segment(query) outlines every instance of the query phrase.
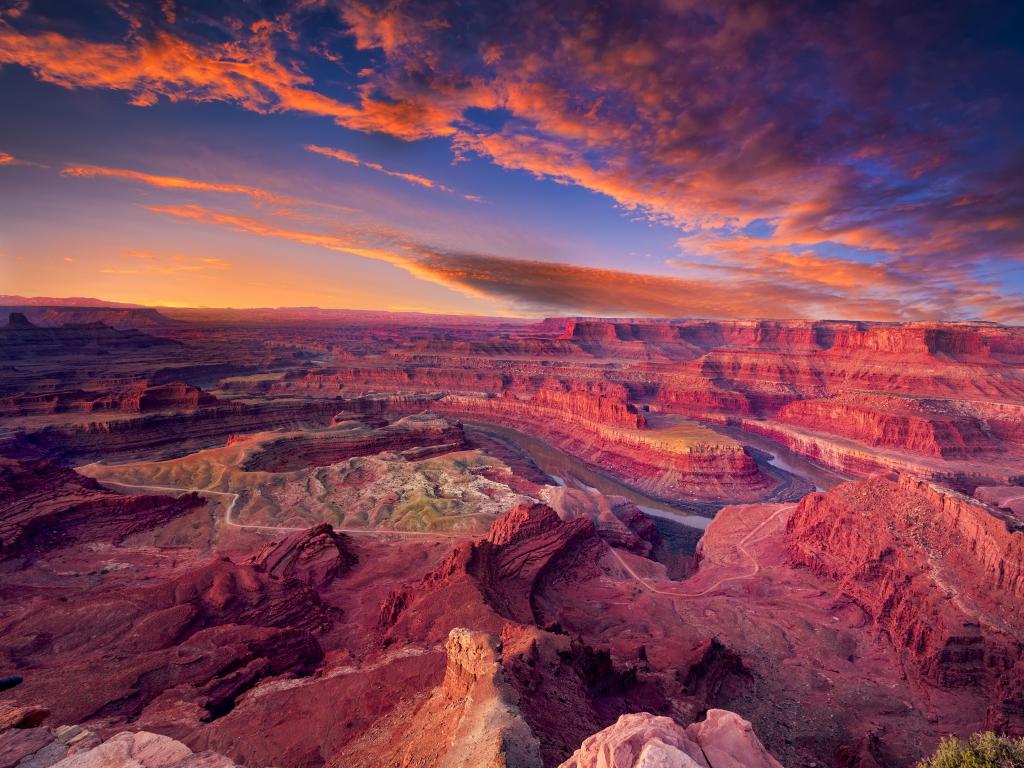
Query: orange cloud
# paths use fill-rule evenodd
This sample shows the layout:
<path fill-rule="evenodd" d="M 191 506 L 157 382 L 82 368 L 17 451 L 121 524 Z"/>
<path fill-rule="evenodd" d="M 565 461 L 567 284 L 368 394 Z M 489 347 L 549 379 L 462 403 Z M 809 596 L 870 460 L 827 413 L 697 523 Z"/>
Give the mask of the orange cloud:
<path fill-rule="evenodd" d="M 354 130 L 383 132 L 406 140 L 447 137 L 457 154 L 475 153 L 502 167 L 597 191 L 636 215 L 676 227 L 691 236 L 681 241 L 691 273 L 738 281 L 733 291 L 752 290 L 746 305 L 753 311 L 761 297 L 778 297 L 780 310 L 911 315 L 941 312 L 1012 311 L 1016 298 L 1003 301 L 995 280 L 970 280 L 972 273 L 1024 259 L 1024 219 L 1019 205 L 1024 168 L 1012 142 L 975 161 L 976 127 L 962 124 L 964 115 L 999 112 L 999 98 L 984 107 L 944 85 L 950 78 L 906 78 L 908 72 L 942 51 L 938 22 L 908 36 L 890 24 L 890 16 L 855 3 L 827 12 L 793 12 L 787 4 L 723 2 L 696 10 L 688 3 L 654 4 L 641 24 L 578 4 L 572 14 L 547 4 L 526 2 L 513 17 L 486 3 L 473 6 L 471 24 L 448 23 L 447 19 L 467 20 L 466 6 L 443 0 L 378 4 L 347 0 L 339 10 L 358 49 L 373 50 L 372 61 L 344 101 L 321 92 L 299 64 L 303 54 L 287 18 L 250 23 L 226 18 L 215 40 L 131 24 L 123 43 L 79 39 L 7 16 L 0 19 L 0 64 L 24 65 L 40 79 L 69 88 L 107 88 L 125 91 L 141 107 L 161 99 L 230 102 L 257 113 L 292 111 L 325 117 Z M 386 250 L 407 270 L 497 296 L 500 287 L 447 271 L 455 256 L 442 262 L 391 243 Z M 212 223 L 339 250 L 363 243 L 288 227 L 223 219 Z M 425 187 L 444 188 L 428 178 L 364 162 L 343 150 L 308 149 Z M 133 178 L 155 186 L 233 192 L 262 200 L 244 185 L 181 186 Z M 964 41 L 964 76 L 982 81 L 977 50 Z M 522 274 L 512 300 L 528 304 L 543 292 Z M 870 260 L 826 258 L 835 246 L 873 252 Z M 687 285 L 710 287 L 701 280 L 652 284 L 693 296 Z M 496 111 L 500 128 L 471 119 L 473 109 Z M 601 280 L 582 271 L 577 276 L 601 295 Z M 914 92 L 893 93 L 895 81 Z M 789 304 L 777 290 L 787 282 Z M 565 289 L 565 301 L 584 301 Z"/>
<path fill-rule="evenodd" d="M 258 201 L 280 203 L 288 202 L 292 199 L 258 187 L 236 184 L 214 183 L 179 177 L 150 174 L 132 170 L 108 168 L 97 166 L 70 166 L 64 167 L 61 172 L 63 176 L 82 178 L 103 177 L 137 182 L 164 189 L 179 189 L 244 195 Z"/>
<path fill-rule="evenodd" d="M 305 150 L 327 156 L 342 162 L 354 165 L 361 165 L 361 160 L 354 154 L 338 148 L 332 148 L 309 144 L 305 146 Z"/>
<path fill-rule="evenodd" d="M 196 205 L 178 206 L 149 206 L 150 211 L 262 237 L 274 238 L 390 263 L 414 276 L 473 297 L 506 302 L 520 312 L 539 314 L 554 312 L 611 315 L 734 317 L 743 316 L 782 318 L 820 316 L 822 307 L 832 307 L 834 316 L 869 319 L 924 319 L 933 315 L 929 307 L 919 307 L 896 298 L 857 296 L 848 298 L 825 287 L 799 283 L 791 279 L 773 280 L 751 275 L 735 281 L 688 279 L 533 260 L 512 259 L 493 255 L 443 251 L 393 234 L 350 231 L 313 232 L 265 220 L 220 212 Z"/>
<path fill-rule="evenodd" d="M 215 211 L 196 204 L 190 204 L 185 206 L 159 205 L 147 206 L 151 211 L 197 222 L 221 226 L 236 232 L 282 239 L 302 244 L 393 263 L 401 263 L 405 257 L 395 249 L 374 244 L 375 238 L 371 235 L 365 235 L 352 231 L 343 235 L 335 233 L 318 233 L 287 228 L 260 219 Z"/>
<path fill-rule="evenodd" d="M 914 287 L 917 282 L 908 275 L 903 274 L 886 261 L 859 261 L 852 259 L 822 256 L 796 243 L 786 242 L 777 237 L 760 238 L 748 236 L 721 237 L 704 234 L 698 234 L 679 239 L 678 244 L 689 257 L 710 257 L 713 261 L 691 261 L 685 258 L 673 259 L 670 263 L 679 268 L 692 271 L 717 270 L 739 273 L 757 272 L 763 275 L 852 292 L 883 288 L 902 290 Z"/>
<path fill-rule="evenodd" d="M 338 205 L 288 196 L 259 187 L 240 184 L 209 182 L 181 177 L 152 174 L 128 169 L 119 169 L 96 166 L 82 166 L 71 165 L 63 167 L 61 175 L 73 178 L 107 178 L 140 183 L 161 189 L 186 190 L 241 195 L 260 203 L 267 203 L 286 206 L 301 205 L 315 206 L 342 212 L 353 212 L 354 209 Z"/>
<path fill-rule="evenodd" d="M 16 64 L 28 68 L 41 80 L 68 88 L 104 88 L 131 92 L 133 104 L 144 107 L 156 103 L 157 99 L 233 102 L 249 110 L 262 113 L 290 110 L 332 118 L 340 124 L 363 131 L 382 131 L 408 140 L 455 133 L 449 124 L 458 114 L 433 105 L 390 100 L 385 102 L 373 98 L 368 90 L 360 92 L 358 104 L 340 102 L 313 90 L 311 77 L 280 61 L 273 43 L 276 29 L 271 23 L 255 24 L 237 39 L 222 43 L 195 44 L 161 30 L 149 38 L 132 38 L 126 43 L 102 43 L 68 37 L 52 30 L 29 35 L 0 20 L 0 64 Z"/>
<path fill-rule="evenodd" d="M 420 175 L 390 170 L 378 163 L 363 161 L 354 154 L 341 149 L 332 148 L 313 145 L 305 145 L 308 151 L 327 156 L 342 162 L 368 168 L 389 176 L 397 178 L 428 188 L 434 188 L 451 193 L 451 188 Z"/>
<path fill-rule="evenodd" d="M 227 260 L 211 257 L 195 257 L 179 254 L 163 254 L 141 251 L 130 251 L 124 254 L 124 258 L 142 261 L 143 264 L 131 267 L 111 266 L 99 269 L 101 274 L 131 275 L 162 275 L 166 276 L 184 273 L 217 272 L 230 269 L 232 265 Z"/>

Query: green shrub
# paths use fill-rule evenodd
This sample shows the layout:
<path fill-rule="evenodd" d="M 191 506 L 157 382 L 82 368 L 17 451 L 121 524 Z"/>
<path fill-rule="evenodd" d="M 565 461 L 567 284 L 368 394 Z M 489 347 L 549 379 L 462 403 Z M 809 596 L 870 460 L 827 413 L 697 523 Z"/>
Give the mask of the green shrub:
<path fill-rule="evenodd" d="M 933 757 L 920 761 L 917 768 L 1024 768 L 1024 739 L 1009 739 L 989 732 L 972 735 L 967 741 L 951 736 L 944 738 Z"/>

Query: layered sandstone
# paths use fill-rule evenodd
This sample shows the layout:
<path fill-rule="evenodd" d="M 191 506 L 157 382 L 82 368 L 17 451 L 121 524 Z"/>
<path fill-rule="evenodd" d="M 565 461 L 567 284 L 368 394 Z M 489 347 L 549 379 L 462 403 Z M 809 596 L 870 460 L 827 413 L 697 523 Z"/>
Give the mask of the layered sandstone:
<path fill-rule="evenodd" d="M 106 579 L 70 596 L 58 611 L 47 593 L 29 593 L 0 619 L 0 655 L 21 668 L 34 670 L 11 694 L 17 701 L 47 701 L 55 723 L 81 722 L 93 716 L 124 723 L 140 716 L 147 708 L 184 713 L 192 728 L 230 712 L 239 696 L 267 677 L 310 673 L 324 655 L 315 635 L 330 627 L 338 613 L 321 602 L 316 593 L 297 580 L 278 581 L 254 567 L 215 557 L 160 583 L 135 582 L 126 586 L 111 575 L 112 586 L 104 587 Z"/>
<path fill-rule="evenodd" d="M 794 563 L 805 565 L 839 584 L 843 592 L 858 603 L 890 638 L 901 654 L 935 684 L 949 688 L 966 687 L 985 690 L 991 702 L 987 725 L 1024 733 L 1024 699 L 1018 682 L 1024 669 L 1024 525 L 974 500 L 906 476 L 896 481 L 877 478 L 842 485 L 825 494 L 814 494 L 804 499 L 788 521 L 789 553 Z"/>
<path fill-rule="evenodd" d="M 455 418 L 515 426 L 603 471 L 685 502 L 707 493 L 728 502 L 775 493 L 743 468 L 765 458 L 673 412 L 708 420 L 733 437 L 740 418 L 774 430 L 801 451 L 860 473 L 895 466 L 946 479 L 1021 474 L 1024 333 L 995 325 L 601 320 L 538 323 L 345 316 L 310 325 L 298 310 L 281 326 L 266 312 L 259 325 L 181 326 L 166 331 L 186 347 L 115 347 L 7 362 L 0 391 L 18 399 L 0 438 L 4 452 L 103 463 L 81 469 L 124 491 L 199 488 L 206 505 L 135 528 L 119 504 L 136 502 L 98 487 L 69 493 L 69 508 L 46 518 L 47 535 L 21 537 L 23 554 L 0 562 L 0 672 L 25 678 L 8 692 L 20 713 L 52 709 L 49 722 L 96 730 L 75 744 L 83 752 L 125 728 L 173 736 L 203 759 L 206 749 L 243 765 L 429 768 L 468 757 L 463 744 L 484 744 L 468 758 L 509 762 L 510 744 L 537 744 L 542 765 L 553 768 L 622 715 L 648 712 L 685 725 L 723 707 L 750 719 L 759 737 L 789 765 L 912 766 L 945 733 L 1020 726 L 1023 699 L 1014 539 L 973 514 L 974 502 L 923 485 L 813 502 L 798 531 L 784 530 L 793 505 L 726 506 L 705 534 L 699 571 L 682 581 L 661 555 L 672 535 L 637 508 L 598 492 L 556 466 L 564 457 L 476 439 L 477 428 L 461 443 Z M 52 737 L 29 726 L 0 744 L 0 761 L 53 748 Z M 1006 508 L 988 517 L 1010 527 L 1019 491 L 992 478 L 976 494 Z M 39 469 L 42 481 L 15 491 L 45 510 L 51 471 Z M 123 396 L 173 382 L 145 405 Z M 117 512 L 112 520 L 102 508 L 75 505 L 100 493 Z M 452 422 L 417 415 L 404 425 L 389 416 L 423 411 L 447 414 Z M 708 766 L 730 765 L 697 738 Z M 550 486 L 549 469 L 571 487 Z M 508 509 L 516 511 L 470 542 Z"/>
<path fill-rule="evenodd" d="M 176 455 L 225 442 L 233 434 L 274 429 L 324 426 L 330 423 L 339 408 L 330 401 L 283 401 L 264 403 L 231 402 L 199 407 L 192 412 L 171 414 L 157 413 L 114 419 L 99 420 L 48 426 L 26 432 L 23 439 L 28 449 L 49 455 L 77 461 L 90 460 L 113 456 L 153 456 Z"/>
<path fill-rule="evenodd" d="M 563 522 L 554 510 L 542 504 L 522 504 L 495 521 L 484 539 L 458 545 L 440 566 L 421 580 L 391 592 L 380 608 L 380 625 L 391 637 L 403 632 L 436 634 L 437 623 L 446 607 L 451 611 L 445 620 L 462 620 L 467 624 L 499 631 L 504 619 L 543 626 L 545 622 L 540 599 L 552 580 L 571 580 L 594 575 L 596 564 L 607 550 L 607 546 L 597 535 L 593 522 L 583 517 Z"/>
<path fill-rule="evenodd" d="M 776 417 L 779 421 L 849 438 L 870 446 L 900 448 L 916 454 L 946 458 L 963 458 L 1005 450 L 993 437 L 980 420 L 970 415 L 958 412 L 951 401 L 850 393 L 832 398 L 796 401 L 782 407 Z"/>
<path fill-rule="evenodd" d="M 868 476 L 879 473 L 898 472 L 929 479 L 966 492 L 972 492 L 975 487 L 997 483 L 1014 484 L 1024 481 L 1024 471 L 1016 453 L 994 451 L 962 461 L 949 460 L 945 458 L 918 454 L 905 450 L 872 447 L 845 437 L 761 419 L 741 419 L 740 424 L 745 431 L 766 437 L 797 453 L 851 476 Z"/>
<path fill-rule="evenodd" d="M 738 498 L 751 501 L 764 495 L 773 487 L 773 480 L 761 472 L 753 457 L 739 444 L 693 425 L 683 425 L 654 429 L 608 424 L 597 415 L 591 419 L 564 409 L 537 405 L 536 400 L 522 400 L 517 397 L 474 397 L 454 395 L 404 395 L 351 398 L 343 401 L 343 408 L 362 413 L 413 413 L 425 410 L 514 427 L 544 438 L 559 448 L 595 467 L 627 480 L 630 485 L 659 497 Z M 626 410 L 622 417 L 643 418 Z"/>
<path fill-rule="evenodd" d="M 46 414 L 115 412 L 128 413 L 150 413 L 164 411 L 193 411 L 201 407 L 216 404 L 217 398 L 199 388 L 180 383 L 172 383 L 163 385 L 147 386 L 114 393 L 95 391 L 69 390 L 38 394 L 21 394 L 0 398 L 0 417 L 11 417 Z"/>
<path fill-rule="evenodd" d="M 374 455 L 384 452 L 413 452 L 421 458 L 464 449 L 467 445 L 461 424 L 425 416 L 411 416 L 369 431 L 352 422 L 342 423 L 345 428 L 328 430 L 316 433 L 298 433 L 263 442 L 259 450 L 248 456 L 242 467 L 245 471 L 283 472 L 339 463 L 353 457 Z"/>
<path fill-rule="evenodd" d="M 29 462 L 0 458 L 0 557 L 20 556 L 29 557 L 48 550 L 86 541 L 118 542 L 135 533 L 156 527 L 203 505 L 204 501 L 194 494 L 173 498 L 162 496 L 124 496 L 102 488 L 95 480 L 45 461 Z"/>
<path fill-rule="evenodd" d="M 355 392 L 376 388 L 394 391 L 418 392 L 425 395 L 440 392 L 479 399 L 484 395 L 499 399 L 510 416 L 522 415 L 539 419 L 550 418 L 581 423 L 595 422 L 617 427 L 642 428 L 645 424 L 644 417 L 630 401 L 628 388 L 620 384 L 582 379 L 560 379 L 542 375 L 530 376 L 489 373 L 485 362 L 482 371 L 474 368 L 386 367 L 379 369 L 347 369 L 325 374 L 307 374 L 298 380 L 286 380 L 275 384 L 272 393 L 305 393 L 326 391 L 333 396 L 348 388 Z"/>
<path fill-rule="evenodd" d="M 451 630 L 446 644 L 447 664 L 442 690 L 444 700 L 453 704 L 455 725 L 452 731 L 450 746 L 438 765 L 444 768 L 537 768 L 541 767 L 540 746 L 518 707 L 520 697 L 506 681 L 500 662 L 501 645 L 494 636 L 461 628 Z M 411 749 L 422 749 L 422 745 L 411 745 Z"/>
<path fill-rule="evenodd" d="M 314 589 L 326 586 L 349 571 L 357 561 L 351 537 L 335 532 L 330 524 L 322 523 L 307 530 L 289 535 L 279 541 L 268 544 L 250 560 L 255 568 L 278 580 L 297 579 Z"/>

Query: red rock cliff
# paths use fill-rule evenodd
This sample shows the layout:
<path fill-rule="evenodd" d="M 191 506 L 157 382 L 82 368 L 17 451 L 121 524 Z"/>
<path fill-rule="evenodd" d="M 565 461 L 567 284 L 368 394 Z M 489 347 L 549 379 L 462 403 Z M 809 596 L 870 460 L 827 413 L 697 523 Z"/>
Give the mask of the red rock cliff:
<path fill-rule="evenodd" d="M 896 481 L 875 478 L 842 485 L 825 494 L 811 494 L 800 503 L 787 524 L 791 561 L 808 567 L 837 583 L 843 592 L 861 606 L 901 652 L 927 679 L 942 687 L 975 688 L 988 707 L 979 726 L 1004 728 L 1024 734 L 1024 690 L 1019 682 L 1024 671 L 1024 534 L 1019 524 L 964 496 L 906 476 Z"/>

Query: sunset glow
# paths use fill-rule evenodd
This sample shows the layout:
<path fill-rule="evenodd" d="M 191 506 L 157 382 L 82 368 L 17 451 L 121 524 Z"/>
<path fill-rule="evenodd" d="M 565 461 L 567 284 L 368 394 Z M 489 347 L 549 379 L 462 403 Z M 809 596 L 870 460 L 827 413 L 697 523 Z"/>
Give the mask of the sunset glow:
<path fill-rule="evenodd" d="M 1024 64 L 1021 11 L 1010 4 L 744 4 L 654 3 L 605 8 L 556 4 L 304 2 L 274 4 L 112 3 L 39 4 L 27 1 L 0 5 L 0 85 L 6 113 L 0 124 L 0 293 L 27 296 L 84 296 L 154 305 L 241 307 L 307 305 L 519 316 L 566 314 L 1024 321 Z"/>

